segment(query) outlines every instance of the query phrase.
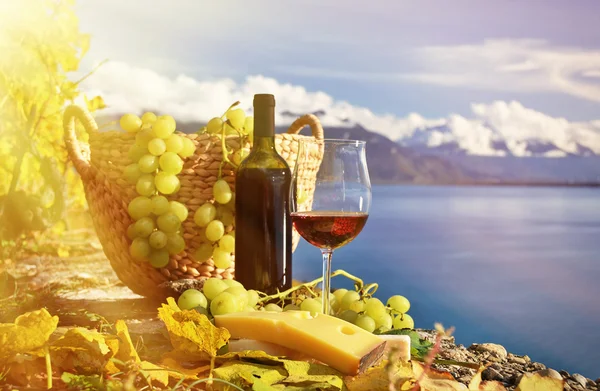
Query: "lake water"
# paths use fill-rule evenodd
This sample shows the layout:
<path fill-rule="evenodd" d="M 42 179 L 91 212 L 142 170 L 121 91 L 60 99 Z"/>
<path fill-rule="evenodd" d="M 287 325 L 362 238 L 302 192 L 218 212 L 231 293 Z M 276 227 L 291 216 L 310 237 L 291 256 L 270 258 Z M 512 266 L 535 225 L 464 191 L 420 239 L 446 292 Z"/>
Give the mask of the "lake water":
<path fill-rule="evenodd" d="M 394 294 L 403 294 L 412 302 L 410 313 L 419 328 L 433 328 L 434 322 L 456 327 L 455 336 L 459 344 L 491 342 L 502 344 L 514 354 L 524 354 L 555 369 L 577 372 L 593 379 L 600 377 L 600 188 L 474 187 L 375 186 L 373 190 L 373 205 L 366 227 L 356 240 L 333 254 L 333 270 L 343 269 L 369 282 L 378 282 L 380 286 L 376 296 L 383 300 Z M 321 270 L 320 251 L 302 241 L 293 257 L 294 279 L 310 280 L 319 277 Z M 344 277 L 335 277 L 332 287 L 351 287 Z"/>

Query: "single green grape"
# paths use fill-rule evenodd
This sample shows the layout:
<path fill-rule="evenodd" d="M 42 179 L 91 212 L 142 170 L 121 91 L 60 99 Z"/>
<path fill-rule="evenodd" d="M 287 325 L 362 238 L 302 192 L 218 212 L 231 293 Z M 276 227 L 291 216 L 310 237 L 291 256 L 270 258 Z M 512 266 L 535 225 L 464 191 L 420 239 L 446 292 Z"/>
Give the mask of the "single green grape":
<path fill-rule="evenodd" d="M 121 117 L 119 122 L 122 129 L 126 131 L 131 133 L 139 131 L 142 125 L 142 121 L 137 115 L 133 114 L 126 114 Z"/>
<path fill-rule="evenodd" d="M 167 195 L 175 193 L 178 185 L 180 184 L 179 180 L 176 175 L 169 174 L 165 172 L 158 172 L 155 177 L 154 180 L 155 185 L 159 192 Z"/>
<path fill-rule="evenodd" d="M 384 327 L 388 329 L 391 329 L 393 325 L 393 320 L 391 316 L 387 313 L 383 315 L 375 318 L 373 318 L 375 322 L 376 326 L 376 328 Z"/>
<path fill-rule="evenodd" d="M 224 291 L 231 294 L 235 296 L 238 302 L 240 311 L 244 309 L 248 304 L 248 297 L 246 289 L 242 286 L 232 286 L 234 287 L 229 287 Z"/>
<path fill-rule="evenodd" d="M 343 298 L 343 297 L 348 291 L 347 289 L 341 288 L 342 289 L 338 289 L 333 292 L 333 295 L 340 304 L 340 306 Z"/>
<path fill-rule="evenodd" d="M 234 252 L 235 248 L 235 239 L 233 236 L 229 235 L 224 235 L 219 241 L 219 248 L 223 251 L 227 253 L 230 253 Z"/>
<path fill-rule="evenodd" d="M 394 295 L 389 298 L 387 302 L 387 306 L 391 307 L 393 310 L 395 314 L 400 313 L 404 313 L 408 312 L 410 308 L 410 304 L 409 300 L 405 297 L 400 295 Z"/>
<path fill-rule="evenodd" d="M 128 153 L 128 156 L 130 160 L 134 162 L 138 162 L 141 157 L 147 154 L 149 154 L 149 152 L 146 146 L 142 146 L 137 144 L 134 144 L 130 149 Z"/>
<path fill-rule="evenodd" d="M 225 131 L 225 135 L 238 135 L 238 131 L 227 123 L 224 125 Z"/>
<path fill-rule="evenodd" d="M 205 203 L 199 207 L 196 211 L 194 215 L 194 220 L 197 225 L 201 227 L 206 227 L 210 222 L 214 220 L 217 214 L 216 207 L 211 203 Z"/>
<path fill-rule="evenodd" d="M 376 298 L 372 297 L 366 301 L 365 310 L 366 314 L 373 318 L 373 319 L 381 317 L 387 314 L 386 308 L 380 300 Z"/>
<path fill-rule="evenodd" d="M 358 313 L 354 311 L 350 310 L 344 310 L 339 316 L 339 318 L 348 322 L 354 324 L 358 316 Z"/>
<path fill-rule="evenodd" d="M 166 139 L 172 134 L 173 134 L 176 128 L 176 123 L 172 116 L 161 116 L 153 123 L 152 129 L 156 136 L 162 139 Z"/>
<path fill-rule="evenodd" d="M 375 330 L 376 326 L 374 319 L 367 315 L 358 315 L 358 316 L 355 321 L 355 325 L 367 331 L 372 333 Z"/>
<path fill-rule="evenodd" d="M 255 306 L 256 306 L 259 300 L 259 296 L 257 291 L 255 290 L 249 290 L 247 291 L 248 301 L 248 306 L 254 307 Z"/>
<path fill-rule="evenodd" d="M 194 260 L 202 263 L 208 261 L 212 256 L 213 252 L 213 248 L 211 244 L 207 243 L 202 243 L 196 250 L 194 254 Z"/>
<path fill-rule="evenodd" d="M 183 166 L 183 162 L 181 158 L 176 153 L 172 152 L 166 152 L 159 158 L 159 165 L 162 170 L 166 173 L 175 175 L 181 173 Z"/>
<path fill-rule="evenodd" d="M 308 311 L 312 313 L 322 313 L 322 305 L 320 301 L 316 299 L 312 298 L 307 298 L 301 303 L 300 307 L 302 311 Z"/>
<path fill-rule="evenodd" d="M 229 268 L 233 266 L 233 262 L 231 258 L 231 254 L 222 250 L 218 247 L 213 248 L 213 253 L 212 255 L 215 266 L 220 269 L 225 269 Z"/>
<path fill-rule="evenodd" d="M 156 136 L 152 129 L 142 129 L 136 134 L 135 143 L 136 145 L 140 147 L 147 148 L 149 142 L 156 137 Z"/>
<path fill-rule="evenodd" d="M 284 310 L 278 305 L 273 303 L 269 303 L 264 307 L 266 311 L 277 312 L 281 312 Z"/>
<path fill-rule="evenodd" d="M 170 211 L 176 215 L 180 220 L 182 222 L 186 220 L 188 216 L 188 211 L 187 207 L 183 204 L 179 202 L 175 201 L 170 201 L 169 206 L 170 204 Z"/>
<path fill-rule="evenodd" d="M 168 234 L 170 233 L 174 233 L 178 231 L 181 225 L 181 221 L 179 219 L 175 214 L 171 212 L 166 213 L 161 215 L 157 218 L 157 225 L 160 230 Z"/>
<path fill-rule="evenodd" d="M 159 216 L 170 211 L 170 204 L 167 198 L 161 195 L 156 195 L 151 198 L 152 204 L 152 213 L 157 216 Z"/>
<path fill-rule="evenodd" d="M 211 302 L 210 307 L 210 311 L 213 316 L 222 315 L 229 313 L 233 313 L 238 312 L 240 307 L 238 302 L 237 297 L 230 293 L 226 292 L 220 292 Z"/>
<path fill-rule="evenodd" d="M 332 313 L 337 313 L 340 309 L 341 303 L 334 297 L 336 296 L 331 295 L 330 298 L 330 302 L 331 310 L 334 312 Z"/>
<path fill-rule="evenodd" d="M 153 173 L 158 169 L 159 165 L 159 159 L 155 156 L 150 154 L 146 154 L 139 159 L 138 165 L 141 172 L 147 174 Z"/>
<path fill-rule="evenodd" d="M 206 230 L 205 234 L 208 240 L 212 241 L 210 242 L 215 242 L 219 240 L 224 234 L 224 227 L 223 223 L 219 220 L 213 220 L 206 226 Z"/>
<path fill-rule="evenodd" d="M 235 280 L 231 279 L 223 279 L 223 280 L 228 286 L 229 287 L 240 287 L 244 288 L 242 284 L 239 282 Z"/>
<path fill-rule="evenodd" d="M 203 293 L 198 290 L 194 289 L 188 289 L 182 293 L 178 299 L 177 303 L 180 309 L 185 310 L 189 310 L 193 309 L 197 307 L 207 308 L 208 302 L 206 298 Z"/>
<path fill-rule="evenodd" d="M 240 129 L 244 126 L 246 117 L 245 113 L 243 109 L 232 109 L 227 111 L 226 116 L 226 117 L 234 128 L 239 129 Z"/>
<path fill-rule="evenodd" d="M 191 139 L 187 138 L 183 138 L 183 144 L 182 148 L 179 153 L 178 153 L 180 157 L 185 158 L 192 156 L 195 152 L 196 147 L 194 143 Z"/>
<path fill-rule="evenodd" d="M 129 251 L 130 249 L 130 254 L 134 259 L 141 260 L 145 259 L 150 255 L 151 249 L 147 239 L 143 238 L 135 238 L 130 246 Z"/>
<path fill-rule="evenodd" d="M 149 261 L 152 266 L 156 268 L 161 268 L 167 266 L 169 263 L 169 255 L 167 251 L 163 249 L 159 249 L 161 250 L 152 250 L 149 257 Z"/>
<path fill-rule="evenodd" d="M 208 300 L 212 300 L 219 294 L 229 288 L 227 284 L 223 280 L 215 278 L 210 278 L 205 281 L 202 290 L 204 294 Z"/>
<path fill-rule="evenodd" d="M 257 310 L 254 307 L 248 306 L 244 309 L 244 312 L 254 312 Z"/>
<path fill-rule="evenodd" d="M 206 129 L 207 133 L 212 134 L 220 133 L 223 125 L 223 121 L 222 119 L 218 117 L 213 117 L 207 124 Z"/>
<path fill-rule="evenodd" d="M 167 243 L 167 235 L 163 232 L 159 230 L 158 230 L 151 233 L 148 239 L 148 241 L 151 247 L 155 249 L 161 249 L 165 247 Z"/>
<path fill-rule="evenodd" d="M 221 204 L 227 204 L 231 200 L 232 196 L 232 192 L 230 187 L 228 183 L 222 179 L 218 179 L 213 186 L 213 194 L 217 202 Z"/>
<path fill-rule="evenodd" d="M 185 248 L 185 240 L 180 234 L 176 233 L 171 233 L 167 235 L 167 241 L 166 248 L 170 255 L 175 255 L 181 253 Z"/>
<path fill-rule="evenodd" d="M 165 141 L 159 138 L 155 138 L 151 140 L 150 140 L 148 144 L 148 149 L 150 153 L 151 154 L 155 156 L 159 156 L 166 152 L 166 145 Z"/>
<path fill-rule="evenodd" d="M 360 296 L 358 292 L 354 291 L 347 291 L 344 295 L 341 302 L 341 309 L 346 310 L 344 309 L 349 309 L 350 305 L 354 302 L 360 300 Z"/>
<path fill-rule="evenodd" d="M 244 124 L 244 128 L 247 134 L 252 133 L 254 129 L 254 120 L 253 116 L 247 116 L 245 119 Z"/>
<path fill-rule="evenodd" d="M 284 313 L 286 311 L 299 311 L 302 309 L 298 306 L 293 304 L 287 304 L 283 309 Z"/>
<path fill-rule="evenodd" d="M 393 319 L 393 328 L 396 329 L 403 329 L 405 328 L 410 329 L 414 329 L 414 322 L 413 318 L 409 315 L 405 313 L 397 316 Z"/>
<path fill-rule="evenodd" d="M 136 234 L 136 237 L 147 238 L 152 232 L 155 228 L 155 224 L 153 219 L 149 217 L 143 217 L 135 222 L 134 226 Z"/>
<path fill-rule="evenodd" d="M 157 120 L 157 116 L 152 112 L 146 112 L 142 115 L 141 120 L 144 125 L 151 125 Z"/>
<path fill-rule="evenodd" d="M 144 217 L 149 216 L 152 212 L 152 203 L 149 197 L 142 196 L 138 196 L 131 201 L 128 206 L 128 213 L 134 220 L 138 220 Z"/>
<path fill-rule="evenodd" d="M 136 184 L 136 190 L 138 194 L 142 196 L 149 197 L 155 194 L 156 190 L 154 182 L 154 177 L 150 174 L 143 174 L 138 180 Z"/>
<path fill-rule="evenodd" d="M 218 218 L 218 219 L 222 221 L 224 225 L 225 226 L 229 226 L 234 224 L 235 220 L 234 216 L 232 210 L 231 212 L 228 208 L 221 206 L 220 207 L 217 212 Z"/>
<path fill-rule="evenodd" d="M 358 313 L 365 311 L 365 302 L 364 302 L 360 300 L 358 301 L 352 302 L 349 307 L 349 309 L 354 311 Z"/>
<path fill-rule="evenodd" d="M 138 179 L 142 174 L 142 173 L 137 163 L 133 163 L 126 166 L 123 172 L 126 181 L 130 184 L 136 184 Z"/>
<path fill-rule="evenodd" d="M 182 137 L 176 134 L 172 134 L 165 140 L 166 148 L 167 152 L 171 152 L 176 154 L 180 152 L 182 150 L 183 146 L 183 141 Z"/>
<path fill-rule="evenodd" d="M 136 228 L 135 227 L 135 223 L 133 223 L 128 226 L 126 234 L 127 234 L 127 237 L 131 240 L 135 239 L 137 236 Z"/>

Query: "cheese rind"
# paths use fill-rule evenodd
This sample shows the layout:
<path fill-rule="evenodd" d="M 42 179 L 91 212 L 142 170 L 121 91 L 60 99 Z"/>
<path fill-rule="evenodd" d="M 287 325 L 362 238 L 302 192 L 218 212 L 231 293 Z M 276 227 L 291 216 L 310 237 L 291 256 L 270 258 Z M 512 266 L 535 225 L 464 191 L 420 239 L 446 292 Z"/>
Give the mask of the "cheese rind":
<path fill-rule="evenodd" d="M 379 337 L 341 319 L 321 314 L 311 315 L 308 311 L 263 312 L 258 312 L 237 313 L 215 316 L 215 326 L 227 328 L 233 338 L 252 339 L 276 344 L 303 353 L 332 367 L 347 375 L 355 375 L 362 372 L 380 360 L 384 350 L 386 342 Z"/>

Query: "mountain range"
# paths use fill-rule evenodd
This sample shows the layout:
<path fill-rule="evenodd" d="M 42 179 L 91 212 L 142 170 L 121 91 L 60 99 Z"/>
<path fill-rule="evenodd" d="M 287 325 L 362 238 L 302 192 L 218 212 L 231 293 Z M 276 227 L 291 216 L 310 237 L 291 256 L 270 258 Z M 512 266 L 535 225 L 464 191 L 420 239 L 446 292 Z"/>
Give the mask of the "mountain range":
<path fill-rule="evenodd" d="M 474 153 L 472 146 L 477 144 L 457 136 L 451 126 L 438 125 L 416 129 L 408 136 L 393 140 L 377 132 L 369 130 L 360 125 L 348 122 L 341 126 L 324 126 L 325 136 L 330 138 L 354 139 L 367 141 L 367 161 L 372 182 L 376 184 L 399 184 L 403 183 L 424 184 L 503 184 L 526 185 L 592 185 L 600 184 L 600 152 L 585 144 L 570 140 L 558 145 L 547 140 L 537 140 L 533 138 L 517 143 L 504 139 L 497 133 L 485 147 L 485 153 Z M 205 125 L 200 122 L 178 122 L 178 130 L 187 133 L 193 133 Z M 114 120 L 119 116 L 102 117 L 96 118 L 100 124 Z M 297 117 L 295 113 L 281 112 L 283 117 Z M 278 127 L 276 132 L 285 132 L 288 127 Z M 314 115 L 321 116 L 325 114 L 317 111 Z M 302 133 L 310 134 L 306 128 Z"/>

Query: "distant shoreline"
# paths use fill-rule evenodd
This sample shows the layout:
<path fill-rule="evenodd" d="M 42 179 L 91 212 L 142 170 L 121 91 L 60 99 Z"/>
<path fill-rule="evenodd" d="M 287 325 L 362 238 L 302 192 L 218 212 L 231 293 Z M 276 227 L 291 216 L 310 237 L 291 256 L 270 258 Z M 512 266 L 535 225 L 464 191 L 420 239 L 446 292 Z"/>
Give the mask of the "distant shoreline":
<path fill-rule="evenodd" d="M 491 181 L 487 182 L 483 181 L 475 181 L 471 182 L 469 181 L 446 183 L 405 182 L 383 181 L 374 180 L 372 185 L 400 185 L 423 186 L 446 186 L 450 187 L 455 186 L 486 186 L 509 187 L 570 187 L 579 188 L 583 187 L 590 188 L 595 188 L 600 187 L 600 182 L 591 182 L 587 183 L 583 182 L 579 183 L 551 182 L 497 182 Z"/>

